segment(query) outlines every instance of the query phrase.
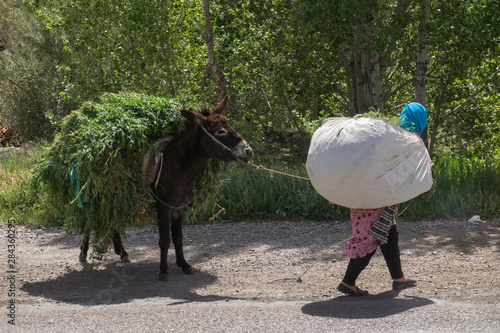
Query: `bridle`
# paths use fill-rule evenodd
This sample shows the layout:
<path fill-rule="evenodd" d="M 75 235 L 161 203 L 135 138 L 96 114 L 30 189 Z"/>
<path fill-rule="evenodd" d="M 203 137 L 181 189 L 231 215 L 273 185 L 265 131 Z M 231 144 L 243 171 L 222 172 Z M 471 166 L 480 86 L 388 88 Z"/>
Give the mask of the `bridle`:
<path fill-rule="evenodd" d="M 212 140 L 218 144 L 223 148 L 229 151 L 235 156 L 237 160 L 242 162 L 246 164 L 249 162 L 245 161 L 239 157 L 237 152 L 236 149 L 228 147 L 209 132 L 205 127 L 200 124 L 198 124 L 202 129 Z"/>

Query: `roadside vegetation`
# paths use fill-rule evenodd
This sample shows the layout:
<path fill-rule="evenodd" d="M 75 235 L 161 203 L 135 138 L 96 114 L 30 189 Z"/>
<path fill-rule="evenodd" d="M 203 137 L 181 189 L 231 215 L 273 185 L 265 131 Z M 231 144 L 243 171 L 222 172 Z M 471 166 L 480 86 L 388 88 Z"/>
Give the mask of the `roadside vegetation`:
<path fill-rule="evenodd" d="M 213 223 L 218 221 L 267 220 L 348 220 L 350 211 L 346 208 L 331 204 L 315 192 L 309 181 L 268 172 L 240 163 L 235 163 L 230 165 L 222 175 L 223 183 L 212 198 L 210 209 L 201 209 L 190 215 L 189 223 Z M 500 218 L 500 192 L 499 165 L 498 161 L 486 161 L 479 163 L 467 163 L 459 161 L 439 160 L 433 168 L 434 186 L 430 191 L 400 205 L 400 220 L 410 221 L 444 219 L 467 219 L 475 215 L 480 215 L 482 219 Z M 40 158 L 41 148 L 22 148 L 18 153 L 0 153 L 0 220 L 5 221 L 14 216 L 19 223 L 33 223 L 39 227 L 62 226 L 66 220 L 64 216 L 58 215 L 57 210 L 49 209 L 46 191 L 32 191 L 28 183 L 31 172 Z M 305 163 L 297 165 L 268 159 L 257 159 L 256 164 L 260 163 L 268 168 L 294 175 L 306 177 Z"/>

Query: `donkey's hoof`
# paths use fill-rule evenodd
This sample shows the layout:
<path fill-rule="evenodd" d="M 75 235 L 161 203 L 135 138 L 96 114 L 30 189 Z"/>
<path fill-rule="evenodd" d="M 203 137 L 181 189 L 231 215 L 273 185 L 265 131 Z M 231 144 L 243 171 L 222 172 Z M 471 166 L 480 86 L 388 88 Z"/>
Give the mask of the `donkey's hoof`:
<path fill-rule="evenodd" d="M 190 267 L 183 268 L 183 270 L 184 274 L 191 275 L 195 274 L 195 269 L 193 267 L 189 266 Z"/>
<path fill-rule="evenodd" d="M 126 255 L 120 258 L 121 260 L 121 262 L 125 263 L 129 263 L 131 262 L 128 255 Z"/>
<path fill-rule="evenodd" d="M 83 255 L 80 255 L 79 258 L 79 262 L 82 263 L 86 263 L 87 261 L 87 257 Z"/>
<path fill-rule="evenodd" d="M 164 281 L 165 282 L 169 280 L 169 277 L 167 273 L 160 273 L 159 275 L 159 279 L 160 281 Z"/>

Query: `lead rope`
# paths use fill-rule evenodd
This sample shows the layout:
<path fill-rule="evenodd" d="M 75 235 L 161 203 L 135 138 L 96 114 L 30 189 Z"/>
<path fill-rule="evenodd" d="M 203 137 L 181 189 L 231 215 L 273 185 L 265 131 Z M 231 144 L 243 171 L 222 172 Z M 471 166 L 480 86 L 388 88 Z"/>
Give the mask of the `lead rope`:
<path fill-rule="evenodd" d="M 270 169 L 267 168 L 261 165 L 258 165 L 258 166 L 253 163 L 253 161 L 249 161 L 251 162 L 246 163 L 250 166 L 254 167 L 259 170 L 267 171 L 291 177 L 301 179 L 310 181 L 310 179 L 308 178 L 290 174 L 274 170 Z"/>

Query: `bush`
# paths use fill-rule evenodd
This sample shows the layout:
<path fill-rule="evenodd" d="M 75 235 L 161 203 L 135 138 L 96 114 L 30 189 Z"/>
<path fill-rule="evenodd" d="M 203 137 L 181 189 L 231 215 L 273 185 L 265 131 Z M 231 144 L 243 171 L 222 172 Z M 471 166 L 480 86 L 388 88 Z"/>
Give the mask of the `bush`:
<path fill-rule="evenodd" d="M 471 163 L 467 161 L 444 159 L 437 162 L 433 169 L 434 185 L 431 191 L 425 193 L 405 204 L 408 208 L 404 215 L 406 219 L 447 218 L 466 218 L 476 215 L 486 218 L 498 218 L 500 214 L 500 180 L 498 162 L 493 160 Z"/>
<path fill-rule="evenodd" d="M 34 216 L 44 207 L 40 207 L 38 197 L 35 196 L 28 185 L 28 182 L 31 177 L 31 170 L 40 158 L 40 150 L 26 145 L 17 151 L 13 149 L 0 152 L 0 218 L 3 222 L 13 217 L 20 223 L 33 222 Z"/>
<path fill-rule="evenodd" d="M 0 118 L 8 125 L 9 129 L 21 136 L 23 142 L 52 138 L 54 130 L 47 114 L 59 119 L 70 111 L 71 105 L 63 102 L 57 93 L 59 89 L 58 84 L 59 75 L 57 67 L 60 63 L 62 55 L 61 48 L 56 41 L 55 37 L 48 32 L 43 30 L 43 25 L 33 12 L 29 11 L 21 1 L 15 0 L 6 4 L 0 1 L 0 31 L 4 34 L 5 48 L 0 54 L 0 107 Z"/>

